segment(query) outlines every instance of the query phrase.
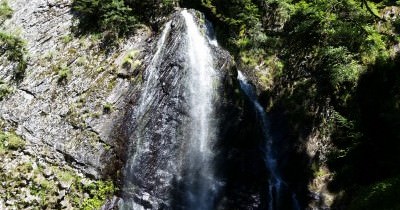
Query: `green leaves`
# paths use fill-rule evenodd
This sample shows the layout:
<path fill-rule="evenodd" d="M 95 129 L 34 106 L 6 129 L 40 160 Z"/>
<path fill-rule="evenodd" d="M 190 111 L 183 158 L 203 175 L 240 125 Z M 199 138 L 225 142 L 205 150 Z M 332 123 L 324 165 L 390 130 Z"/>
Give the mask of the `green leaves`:
<path fill-rule="evenodd" d="M 16 68 L 15 68 L 13 73 L 15 78 L 20 78 L 24 75 L 27 65 L 26 58 L 25 53 L 26 55 L 25 42 L 20 38 L 6 33 L 0 32 L 0 55 L 6 55 L 9 61 L 16 62 L 17 64 Z"/>
<path fill-rule="evenodd" d="M 361 210 L 366 209 L 377 210 L 381 210 L 400 209 L 399 195 L 400 196 L 400 177 L 392 177 L 394 178 L 387 179 L 367 187 L 362 188 L 352 202 L 349 207 L 350 210 Z"/>
<path fill-rule="evenodd" d="M 8 1 L 2 0 L 0 2 L 0 24 L 2 24 L 6 19 L 11 18 L 12 14 L 13 14 L 13 11 L 9 6 L 7 2 Z"/>
<path fill-rule="evenodd" d="M 333 87 L 336 87 L 346 82 L 349 82 L 355 85 L 361 72 L 361 66 L 357 64 L 353 57 L 348 50 L 344 47 L 330 47 L 321 49 L 320 56 L 321 61 L 320 68 L 327 74 L 328 80 Z"/>
<path fill-rule="evenodd" d="M 375 27 L 366 25 L 368 26 L 364 26 L 364 30 L 366 31 L 367 35 L 361 47 L 361 54 L 362 58 L 361 58 L 364 64 L 371 64 L 375 63 L 376 59 L 387 59 L 389 56 L 389 52 L 386 46 L 385 39 L 383 35 L 379 33 Z"/>
<path fill-rule="evenodd" d="M 128 7 L 126 7 L 123 1 L 119 0 L 113 0 L 108 4 L 106 4 L 101 7 L 100 8 L 100 12 L 103 13 L 100 23 L 101 26 L 105 28 L 102 29 L 110 29 L 111 31 L 118 32 L 118 31 L 123 33 L 131 31 L 134 27 L 134 25 L 137 21 L 135 17 L 131 14 L 132 9 Z"/>
<path fill-rule="evenodd" d="M 81 26 L 86 27 L 90 27 L 95 30 L 108 31 L 116 35 L 125 34 L 132 31 L 138 22 L 132 11 L 130 7 L 126 6 L 123 0 L 101 0 L 103 1 L 95 0 L 75 0 L 72 8 L 84 17 L 81 20 Z"/>

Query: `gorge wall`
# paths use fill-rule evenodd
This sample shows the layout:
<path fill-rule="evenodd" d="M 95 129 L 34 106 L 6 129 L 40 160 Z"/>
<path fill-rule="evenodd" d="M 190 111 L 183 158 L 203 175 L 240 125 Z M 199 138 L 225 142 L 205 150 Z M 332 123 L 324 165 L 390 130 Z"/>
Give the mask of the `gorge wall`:
<path fill-rule="evenodd" d="M 399 22 L 399 5 L 393 1 L 359 2 L 350 0 L 310 1 L 239 0 L 227 4 L 216 1 L 157 0 L 152 2 L 131 0 L 99 1 L 1 0 L 0 8 L 0 209 L 59 208 L 76 209 L 349 209 L 392 209 L 398 202 L 395 196 L 400 186 L 398 164 L 398 110 Z M 197 9 L 183 9 L 178 6 Z"/>

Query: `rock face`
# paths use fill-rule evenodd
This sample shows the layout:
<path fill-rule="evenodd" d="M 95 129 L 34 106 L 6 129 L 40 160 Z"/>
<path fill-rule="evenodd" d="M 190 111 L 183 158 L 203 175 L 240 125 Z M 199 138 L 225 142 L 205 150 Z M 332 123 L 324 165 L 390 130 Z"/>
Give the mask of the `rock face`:
<path fill-rule="evenodd" d="M 123 200 L 119 203 L 120 207 L 127 209 L 189 209 L 187 201 L 190 194 L 187 190 L 190 185 L 195 185 L 190 178 L 191 173 L 187 167 L 190 154 L 187 154 L 189 141 L 187 126 L 190 122 L 190 106 L 187 79 L 190 67 L 186 50 L 188 39 L 186 33 L 187 27 L 180 11 L 171 16 L 171 21 L 164 26 L 163 32 L 159 37 L 158 43 L 154 42 L 153 57 L 144 61 L 147 67 L 144 73 L 143 91 L 141 96 L 132 99 L 133 104 L 126 113 L 125 119 L 119 133 L 129 140 L 129 151 L 124 172 L 124 185 L 122 194 Z M 251 107 L 250 102 L 245 101 L 237 80 L 237 72 L 232 58 L 228 52 L 219 47 L 211 37 L 207 37 L 213 59 L 214 67 L 217 73 L 215 81 L 215 94 L 219 95 L 214 100 L 216 125 L 217 137 L 213 145 L 213 165 L 216 183 L 216 191 L 208 195 L 212 201 L 211 209 L 254 208 L 259 208 L 266 204 L 267 174 L 260 149 L 261 131 L 256 122 L 256 116 Z M 203 16 L 197 12 L 189 11 L 196 17 L 196 21 L 204 34 L 213 35 L 207 27 Z"/>
<path fill-rule="evenodd" d="M 92 196 L 77 189 L 90 189 L 94 179 L 112 177 L 120 184 L 122 201 L 116 196 L 102 208 L 107 209 L 125 205 L 134 209 L 184 209 L 187 183 L 183 170 L 186 160 L 184 156 L 187 144 L 182 128 L 189 119 L 187 87 L 187 56 L 184 50 L 188 40 L 183 36 L 187 27 L 179 12 L 172 15 L 158 63 L 158 75 L 152 83 L 147 82 L 152 76 L 149 68 L 157 52 L 157 41 L 147 29 L 140 29 L 130 39 L 117 41 L 120 47 L 106 49 L 102 48 L 102 39 L 97 35 L 75 35 L 70 32 L 77 24 L 71 10 L 71 1 L 15 0 L 9 3 L 15 14 L 1 26 L 1 30 L 18 35 L 27 43 L 28 64 L 23 80 L 14 81 L 12 74 L 15 63 L 2 62 L 0 66 L 0 78 L 14 90 L 0 101 L 1 132 L 14 132 L 24 140 L 24 146 L 15 151 L 6 152 L 1 158 L 3 173 L 11 179 L 2 182 L 5 192 L 12 192 L 11 197 L 0 197 L 0 208 L 25 208 L 28 203 L 45 208 L 82 208 L 82 204 L 73 203 L 73 198 L 86 198 Z M 217 140 L 213 142 L 215 177 L 220 186 L 215 195 L 213 207 L 220 209 L 245 208 L 251 207 L 258 208 L 265 204 L 264 187 L 259 186 L 267 177 L 259 149 L 260 131 L 255 124 L 254 115 L 245 101 L 239 87 L 235 65 L 229 53 L 216 45 L 214 39 L 208 38 L 218 81 L 214 87 L 218 96 L 214 99 L 217 127 Z M 52 189 L 52 205 L 44 206 L 39 195 L 33 195 L 30 190 L 49 184 L 57 187 Z M 214 34 L 206 27 L 204 16 L 192 10 L 203 34 Z M 19 175 L 18 181 L 10 178 L 15 165 Z M 38 173 L 24 173 L 32 169 Z M 16 189 L 21 187 L 27 191 L 21 192 Z M 31 187 L 23 187 L 28 183 L 33 183 Z M 67 197 L 69 192 L 74 192 L 73 196 Z M 140 105 L 145 99 L 145 107 Z M 117 180 L 122 176 L 124 180 Z"/>
<path fill-rule="evenodd" d="M 116 147 L 115 142 L 110 136 L 110 132 L 125 106 L 127 96 L 132 92 L 130 77 L 118 77 L 118 69 L 121 65 L 122 57 L 131 50 L 140 51 L 144 49 L 149 33 L 143 30 L 136 36 L 120 44 L 119 48 L 106 53 L 104 49 L 100 48 L 101 40 L 93 35 L 75 37 L 69 30 L 75 25 L 71 9 L 71 1 L 36 1 L 17 0 L 9 3 L 14 12 L 13 18 L 5 22 L 3 29 L 13 34 L 18 28 L 22 38 L 27 44 L 28 67 L 22 81 L 18 82 L 11 80 L 12 64 L 2 63 L 0 70 L 0 78 L 13 86 L 14 92 L 0 103 L 0 117 L 15 128 L 18 134 L 32 144 L 49 148 L 56 153 L 58 160 L 66 160 L 86 174 L 95 177 L 100 177 L 105 171 L 106 166 L 104 161 L 113 156 L 113 148 Z M 139 59 L 140 55 L 136 55 L 134 59 Z"/>
<path fill-rule="evenodd" d="M 185 34 L 187 30 L 184 19 L 179 11 L 171 16 L 171 21 L 166 24 L 163 33 L 159 38 L 158 44 L 153 51 L 154 57 L 146 61 L 148 67 L 145 72 L 143 92 L 139 99 L 133 100 L 137 103 L 127 112 L 126 123 L 122 128 L 130 140 L 130 151 L 125 172 L 125 184 L 124 195 L 127 208 L 137 208 L 142 205 L 142 208 L 157 209 L 167 207 L 177 209 L 182 208 L 181 187 L 186 184 L 180 181 L 186 178 L 181 174 L 185 164 L 185 154 L 189 138 L 185 124 L 189 123 L 190 110 L 187 80 L 190 66 L 186 50 L 188 38 Z M 221 107 L 234 106 L 233 96 L 235 88 L 237 88 L 233 60 L 227 52 L 218 47 L 209 44 L 211 48 L 218 80 L 223 83 L 215 84 L 220 96 L 218 104 L 221 108 L 217 111 L 226 110 Z M 200 13 L 191 12 L 201 17 L 195 21 L 205 20 Z M 221 118 L 227 113 L 219 112 L 217 118 Z M 202 30 L 207 31 L 204 25 Z M 133 207 L 131 202 L 135 203 Z"/>
<path fill-rule="evenodd" d="M 0 80 L 12 91 L 0 100 L 0 140 L 1 184 L 0 209 L 21 209 L 29 206 L 41 208 L 82 208 L 86 205 L 92 205 L 86 200 L 97 197 L 90 194 L 90 188 L 98 186 L 109 186 L 93 180 L 101 178 L 118 179 L 118 171 L 123 165 L 124 154 L 122 148 L 124 141 L 115 130 L 123 122 L 119 119 L 125 114 L 125 108 L 131 99 L 140 89 L 141 83 L 136 80 L 142 68 L 141 61 L 145 55 L 147 44 L 146 40 L 152 35 L 148 29 L 139 29 L 135 35 L 127 40 L 117 40 L 118 47 L 106 49 L 102 48 L 102 37 L 97 35 L 76 35 L 70 32 L 77 23 L 71 11 L 71 1 L 16 0 L 8 3 L 15 13 L 1 25 L 1 31 L 19 37 L 26 42 L 27 67 L 23 78 L 18 81 L 14 79 L 13 74 L 16 64 L 7 60 L 6 55 L 0 56 Z M 24 147 L 12 148 L 7 146 L 12 140 L 10 132 L 23 138 Z M 135 64 L 126 75 L 120 76 L 123 64 L 128 59 Z M 46 196 L 39 193 L 46 192 Z"/>
<path fill-rule="evenodd" d="M 118 47 L 104 49 L 101 35 L 75 35 L 70 30 L 78 24 L 71 11 L 72 1 L 16 0 L 8 2 L 13 11 L 13 16 L 0 26 L 1 31 L 17 36 L 26 42 L 26 56 L 28 65 L 23 79 L 16 81 L 12 75 L 16 64 L 7 60 L 6 55 L 0 56 L 0 80 L 12 91 L 0 100 L 0 166 L 1 184 L 0 209 L 22 209 L 28 206 L 42 208 L 59 208 L 63 207 L 79 209 L 91 204 L 87 199 L 96 198 L 97 195 L 90 195 L 90 189 L 109 186 L 93 180 L 101 178 L 119 179 L 118 170 L 122 168 L 125 152 L 125 139 L 116 130 L 122 123 L 126 108 L 141 88 L 140 76 L 142 68 L 142 61 L 146 55 L 148 46 L 147 40 L 152 34 L 147 28 L 139 29 L 134 36 L 126 40 L 117 40 Z M 15 151 L 7 147 L 10 143 L 10 132 L 23 139 L 24 147 L 18 147 Z M 134 63 L 123 74 L 125 63 Z M 46 192 L 46 196 L 39 193 Z"/>

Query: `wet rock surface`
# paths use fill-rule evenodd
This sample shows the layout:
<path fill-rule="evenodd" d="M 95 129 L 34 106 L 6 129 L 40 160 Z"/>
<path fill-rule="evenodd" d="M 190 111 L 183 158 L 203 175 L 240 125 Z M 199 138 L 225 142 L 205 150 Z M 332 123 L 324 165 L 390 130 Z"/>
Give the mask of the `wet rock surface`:
<path fill-rule="evenodd" d="M 188 73 L 189 66 L 185 49 L 187 42 L 185 37 L 186 29 L 184 20 L 178 11 L 171 18 L 170 29 L 167 33 L 165 42 L 161 52 L 161 57 L 157 64 L 159 74 L 146 99 L 150 99 L 145 110 L 140 111 L 140 97 L 131 100 L 135 102 L 126 114 L 125 123 L 121 128 L 125 136 L 129 141 L 128 146 L 130 150 L 128 154 L 124 177 L 125 181 L 122 196 L 124 200 L 119 203 L 123 208 L 146 209 L 185 209 L 186 184 L 185 161 L 185 151 L 188 143 L 188 136 L 185 127 L 189 119 L 189 109 L 186 77 Z M 215 155 L 214 159 L 217 179 L 220 180 L 221 189 L 217 194 L 213 208 L 224 209 L 230 209 L 238 207 L 249 207 L 260 208 L 265 199 L 263 190 L 267 185 L 263 186 L 259 184 L 261 179 L 266 180 L 265 168 L 258 148 L 260 144 L 260 129 L 254 124 L 248 122 L 255 121 L 255 116 L 245 102 L 237 80 L 237 72 L 232 58 L 227 51 L 215 45 L 209 40 L 209 44 L 213 55 L 214 67 L 217 73 L 218 82 L 215 87 L 219 96 L 215 101 L 218 136 L 217 142 L 213 142 Z M 196 20 L 205 34 L 207 29 L 204 23 L 204 17 L 195 11 L 191 11 L 197 18 Z M 145 81 L 151 77 L 149 68 L 144 72 L 143 79 Z M 152 60 L 149 56 L 145 62 L 147 66 L 151 65 Z M 156 42 L 154 42 L 153 56 L 157 50 Z"/>
<path fill-rule="evenodd" d="M 71 11 L 71 1 L 14 0 L 8 3 L 15 12 L 12 18 L 4 22 L 1 29 L 10 33 L 18 31 L 21 38 L 26 41 L 28 67 L 22 80 L 15 81 L 11 73 L 16 66 L 1 57 L 0 78 L 12 87 L 12 92 L 0 101 L 1 132 L 14 132 L 26 142 L 24 148 L 8 152 L 1 156 L 1 173 L 6 179 L 1 183 L 0 193 L 11 192 L 11 197 L 0 197 L 0 208 L 27 208 L 27 203 L 40 207 L 45 200 L 32 190 L 48 184 L 52 186 L 48 208 L 78 208 L 80 204 L 74 203 L 72 195 L 79 198 L 90 198 L 90 186 L 94 179 L 110 177 L 120 184 L 122 191 L 104 205 L 102 209 L 112 209 L 127 203 L 134 209 L 182 209 L 183 190 L 185 177 L 180 173 L 186 160 L 182 159 L 188 142 L 182 128 L 188 121 L 188 97 L 184 90 L 187 86 L 187 59 L 183 49 L 187 41 L 182 35 L 186 29 L 183 18 L 177 12 L 171 16 L 171 29 L 166 38 L 157 79 L 151 93 L 144 98 L 149 101 L 142 113 L 137 115 L 142 92 L 150 75 L 145 69 L 149 66 L 156 51 L 158 39 L 146 28 L 138 30 L 132 38 L 118 41 L 119 46 L 111 49 L 102 49 L 102 39 L 97 35 L 76 35 L 70 32 L 77 24 Z M 222 187 L 216 198 L 215 208 L 227 209 L 247 207 L 260 208 L 264 201 L 263 187 L 259 186 L 260 180 L 267 176 L 258 152 L 260 131 L 254 123 L 254 116 L 240 91 L 234 62 L 228 52 L 215 45 L 209 40 L 219 83 L 214 86 L 219 96 L 214 100 L 218 121 L 218 141 L 214 142 L 216 175 Z M 204 17 L 192 10 L 203 33 L 207 34 Z M 15 169 L 32 170 L 37 172 L 18 172 L 18 180 L 10 177 L 16 173 Z M 71 193 L 79 185 L 88 191 Z M 126 181 L 119 180 L 122 174 Z"/>

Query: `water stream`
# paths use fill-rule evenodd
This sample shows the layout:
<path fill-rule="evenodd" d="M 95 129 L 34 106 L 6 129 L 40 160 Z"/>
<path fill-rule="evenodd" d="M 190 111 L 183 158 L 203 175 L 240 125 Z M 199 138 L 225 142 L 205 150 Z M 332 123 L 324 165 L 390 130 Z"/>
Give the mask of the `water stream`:
<path fill-rule="evenodd" d="M 257 96 L 253 87 L 248 81 L 241 71 L 238 71 L 238 78 L 241 88 L 252 104 L 256 113 L 262 132 L 263 137 L 264 139 L 263 144 L 261 149 L 264 155 L 264 161 L 270 173 L 270 176 L 268 182 L 268 210 L 278 210 L 282 209 L 282 204 L 283 200 L 282 196 L 286 194 L 290 194 L 292 205 L 291 205 L 293 210 L 300 210 L 299 204 L 296 198 L 296 195 L 288 190 L 288 186 L 282 178 L 278 166 L 278 149 L 274 147 L 274 142 L 269 133 L 269 121 L 266 113 L 264 109 L 258 101 Z"/>
<path fill-rule="evenodd" d="M 222 203 L 220 199 L 226 180 L 222 182 L 216 174 L 216 159 L 217 150 L 215 146 L 219 138 L 220 116 L 216 111 L 223 94 L 219 93 L 218 89 L 221 85 L 221 76 L 215 66 L 218 62 L 218 56 L 215 52 L 218 45 L 210 23 L 198 23 L 193 11 L 183 10 L 174 16 L 173 20 L 166 23 L 158 40 L 154 53 L 145 70 L 143 77 L 142 89 L 130 117 L 132 122 L 130 138 L 132 151 L 127 161 L 124 174 L 123 199 L 120 209 L 133 209 L 137 210 L 152 209 L 211 210 L 219 208 Z M 292 199 L 291 209 L 298 210 L 299 206 L 295 194 L 291 192 L 282 177 L 278 165 L 279 150 L 274 149 L 274 141 L 269 135 L 269 120 L 265 111 L 258 101 L 253 87 L 241 72 L 238 72 L 238 79 L 242 90 L 252 104 L 252 108 L 256 113 L 259 125 L 262 131 L 263 141 L 261 148 L 265 165 L 269 172 L 268 188 L 267 209 L 272 210 L 284 209 L 280 203 L 287 202 L 289 195 Z"/>
<path fill-rule="evenodd" d="M 187 29 L 186 33 L 187 41 L 187 53 L 189 60 L 189 77 L 187 83 L 188 89 L 190 93 L 190 115 L 191 121 L 189 131 L 189 148 L 188 150 L 189 166 L 187 178 L 187 209 L 196 210 L 203 210 L 212 209 L 213 197 L 217 190 L 218 184 L 214 177 L 213 164 L 213 152 L 211 148 L 216 139 L 217 132 L 213 101 L 213 97 L 217 94 L 214 85 L 218 79 L 213 66 L 213 59 L 208 40 L 201 32 L 199 27 L 196 23 L 192 14 L 184 9 L 181 14 L 183 15 Z"/>
<path fill-rule="evenodd" d="M 216 86 L 219 79 L 214 67 L 211 45 L 217 46 L 216 38 L 204 36 L 209 33 L 206 27 L 200 26 L 191 12 L 187 10 L 182 10 L 173 21 L 166 23 L 157 43 L 156 50 L 145 71 L 141 93 L 132 115 L 132 153 L 126 162 L 124 187 L 125 197 L 121 209 L 135 209 L 164 208 L 160 206 L 176 205 L 178 209 L 203 210 L 214 209 L 214 200 L 220 185 L 214 175 L 214 152 L 212 148 L 217 138 L 217 126 L 218 120 L 215 115 L 214 102 L 218 95 Z M 176 185 L 180 186 L 178 199 L 170 194 Z M 179 183 L 174 186 L 173 182 Z"/>

